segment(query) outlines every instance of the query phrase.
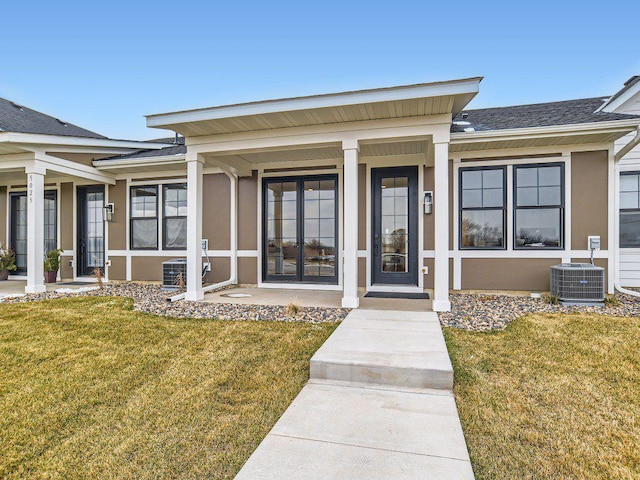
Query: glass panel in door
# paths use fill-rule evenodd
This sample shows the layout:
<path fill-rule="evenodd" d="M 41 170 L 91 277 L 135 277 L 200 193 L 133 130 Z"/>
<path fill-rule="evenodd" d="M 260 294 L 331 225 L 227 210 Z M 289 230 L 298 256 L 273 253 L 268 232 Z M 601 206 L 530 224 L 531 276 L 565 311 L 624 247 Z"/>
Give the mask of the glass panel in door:
<path fill-rule="evenodd" d="M 297 225 L 298 214 L 297 183 L 288 181 L 267 183 L 266 200 L 266 229 L 267 277 L 286 279 L 288 277 L 295 277 L 297 273 L 298 254 Z"/>
<path fill-rule="evenodd" d="M 24 274 L 27 272 L 27 197 L 26 192 L 11 193 L 10 226 L 10 241 L 9 246 L 15 250 L 16 254 L 16 264 L 18 268 L 15 273 Z M 44 253 L 57 248 L 57 222 L 56 191 L 46 191 L 44 197 Z"/>
<path fill-rule="evenodd" d="M 381 226 L 382 250 L 380 265 L 382 272 L 389 273 L 408 273 L 408 248 L 409 242 L 408 219 L 408 177 L 404 176 L 381 178 L 380 192 L 381 198 Z"/>
<path fill-rule="evenodd" d="M 336 178 L 329 179 L 305 180 L 303 185 L 304 211 L 304 268 L 303 277 L 309 281 L 321 281 L 323 277 L 336 277 L 336 271 L 336 204 Z"/>
<path fill-rule="evenodd" d="M 104 227 L 103 218 L 104 192 L 87 192 L 86 211 L 86 246 L 86 266 L 92 270 L 97 267 L 102 268 L 104 261 Z"/>

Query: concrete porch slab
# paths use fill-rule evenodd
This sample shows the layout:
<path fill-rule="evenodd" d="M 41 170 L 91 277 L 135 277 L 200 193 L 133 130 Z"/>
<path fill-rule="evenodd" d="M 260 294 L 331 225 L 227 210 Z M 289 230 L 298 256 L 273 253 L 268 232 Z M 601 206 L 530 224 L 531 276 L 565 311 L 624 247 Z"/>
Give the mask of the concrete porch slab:
<path fill-rule="evenodd" d="M 207 293 L 203 301 L 213 303 L 264 305 L 287 305 L 291 303 L 304 307 L 341 308 L 343 292 L 339 290 L 313 289 L 274 288 L 259 288 L 255 286 L 241 286 L 216 292 Z M 365 290 L 359 291 L 360 309 L 416 311 L 422 312 L 431 310 L 431 300 L 365 298 Z M 228 296 L 235 294 L 243 295 L 239 297 Z"/>
<path fill-rule="evenodd" d="M 351 312 L 333 334 L 312 357 L 310 375 L 312 379 L 333 380 L 361 383 L 389 385 L 407 388 L 425 388 L 450 390 L 453 386 L 453 370 L 436 314 L 432 312 L 410 313 L 404 312 L 405 319 L 400 319 L 400 312 L 390 312 L 360 311 L 356 310 Z"/>

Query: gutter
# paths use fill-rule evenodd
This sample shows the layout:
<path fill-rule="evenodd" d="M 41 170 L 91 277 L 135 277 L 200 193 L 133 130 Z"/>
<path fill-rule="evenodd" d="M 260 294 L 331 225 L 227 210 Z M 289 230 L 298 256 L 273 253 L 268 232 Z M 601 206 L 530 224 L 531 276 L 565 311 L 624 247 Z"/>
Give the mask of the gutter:
<path fill-rule="evenodd" d="M 620 160 L 628 153 L 640 143 L 640 125 L 636 127 L 636 134 L 634 138 L 617 153 L 615 155 L 615 161 L 617 162 Z"/>

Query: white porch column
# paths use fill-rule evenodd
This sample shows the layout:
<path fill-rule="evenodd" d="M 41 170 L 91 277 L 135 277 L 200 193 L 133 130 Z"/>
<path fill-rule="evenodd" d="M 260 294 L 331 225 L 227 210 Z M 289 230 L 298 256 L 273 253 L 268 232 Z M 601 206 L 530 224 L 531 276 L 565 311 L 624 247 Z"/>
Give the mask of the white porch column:
<path fill-rule="evenodd" d="M 202 288 L 202 220 L 203 198 L 203 161 L 201 156 L 197 155 L 190 156 L 188 152 L 187 157 L 187 204 L 188 208 L 187 215 L 187 283 L 185 296 L 185 300 L 196 301 L 201 300 L 205 297 Z"/>
<path fill-rule="evenodd" d="M 449 299 L 449 158 L 449 142 L 445 143 L 434 143 L 435 165 L 434 171 L 435 181 L 434 195 L 435 235 L 434 288 L 433 311 L 451 311 L 451 305 Z"/>
<path fill-rule="evenodd" d="M 358 245 L 358 165 L 359 145 L 357 140 L 343 142 L 344 160 L 344 215 L 343 284 L 342 308 L 358 308 L 359 304 L 358 289 L 358 259 L 357 255 Z"/>
<path fill-rule="evenodd" d="M 27 193 L 27 284 L 25 288 L 25 293 L 39 293 L 45 291 L 44 278 L 44 188 L 44 177 L 46 173 L 46 169 L 36 164 L 26 168 L 28 192 Z"/>
<path fill-rule="evenodd" d="M 234 173 L 225 172 L 230 181 L 230 248 L 231 252 L 230 265 L 230 280 L 232 284 L 238 284 L 238 201 L 238 176 Z"/>

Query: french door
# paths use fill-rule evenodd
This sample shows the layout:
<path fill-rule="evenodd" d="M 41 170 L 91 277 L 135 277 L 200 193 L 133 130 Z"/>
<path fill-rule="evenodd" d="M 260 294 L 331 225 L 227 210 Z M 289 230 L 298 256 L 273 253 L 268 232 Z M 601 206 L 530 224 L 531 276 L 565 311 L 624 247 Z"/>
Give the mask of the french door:
<path fill-rule="evenodd" d="M 418 176 L 417 167 L 394 167 L 372 169 L 372 223 L 373 227 L 372 250 L 372 284 L 418 285 Z"/>
<path fill-rule="evenodd" d="M 15 192 L 10 194 L 10 242 L 9 246 L 15 250 L 17 270 L 14 273 L 22 275 L 27 274 L 27 196 L 26 192 Z M 54 190 L 45 191 L 44 198 L 44 253 L 57 248 L 57 192 Z"/>
<path fill-rule="evenodd" d="M 268 282 L 325 283 L 338 284 L 337 255 L 338 223 L 337 175 L 311 176 L 268 178 L 263 180 L 263 281 Z"/>
<path fill-rule="evenodd" d="M 103 210 L 104 206 L 104 186 L 77 187 L 77 244 L 78 248 L 77 259 L 77 276 L 92 276 L 96 268 L 103 268 L 105 255 L 104 228 Z"/>

